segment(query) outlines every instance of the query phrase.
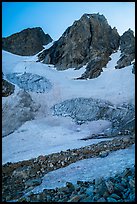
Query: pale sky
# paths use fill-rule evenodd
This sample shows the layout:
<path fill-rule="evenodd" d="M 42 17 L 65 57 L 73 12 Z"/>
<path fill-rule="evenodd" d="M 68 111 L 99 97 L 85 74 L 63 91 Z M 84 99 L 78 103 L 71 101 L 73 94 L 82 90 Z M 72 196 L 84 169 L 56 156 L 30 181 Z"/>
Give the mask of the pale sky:
<path fill-rule="evenodd" d="M 2 2 L 2 37 L 6 37 L 27 28 L 37 27 L 41 27 L 45 33 L 47 33 L 54 39 L 52 40 L 57 40 L 69 26 L 73 24 L 74 21 L 79 19 L 84 13 L 90 13 L 88 14 L 97 13 L 103 14 L 106 18 L 109 24 L 112 28 L 116 27 L 120 35 L 130 28 L 135 32 L 135 2 Z"/>

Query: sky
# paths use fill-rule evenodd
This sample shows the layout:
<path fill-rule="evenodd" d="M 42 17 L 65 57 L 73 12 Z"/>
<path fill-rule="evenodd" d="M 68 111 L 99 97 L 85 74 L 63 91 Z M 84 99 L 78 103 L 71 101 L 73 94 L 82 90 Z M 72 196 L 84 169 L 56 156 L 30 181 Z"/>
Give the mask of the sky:
<path fill-rule="evenodd" d="M 27 28 L 37 27 L 41 27 L 45 33 L 48 33 L 54 40 L 58 40 L 58 39 L 68 27 L 72 25 L 74 21 L 79 19 L 85 13 L 90 13 L 88 14 L 97 13 L 102 14 L 106 17 L 109 24 L 112 28 L 116 27 L 120 35 L 121 35 L 130 28 L 135 32 L 135 2 L 2 2 L 2 37 L 6 37 Z"/>

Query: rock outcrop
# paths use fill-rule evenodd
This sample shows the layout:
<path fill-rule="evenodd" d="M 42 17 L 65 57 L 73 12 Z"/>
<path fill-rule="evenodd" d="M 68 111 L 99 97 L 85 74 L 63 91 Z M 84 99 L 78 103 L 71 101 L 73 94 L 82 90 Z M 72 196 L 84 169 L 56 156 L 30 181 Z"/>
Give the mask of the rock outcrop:
<path fill-rule="evenodd" d="M 50 34 L 45 34 L 41 28 L 39 27 L 35 27 L 37 28 L 31 28 L 25 29 L 18 33 L 16 33 L 8 37 L 4 38 L 2 38 L 2 49 L 3 49 L 14 54 L 25 56 L 29 56 L 33 55 L 37 53 L 43 49 L 44 49 L 43 45 L 45 45 L 49 44 L 52 40 L 52 38 L 48 35 Z"/>
<path fill-rule="evenodd" d="M 74 22 L 72 26 L 68 27 L 61 37 L 53 45 L 53 46 L 39 54 L 39 61 L 43 61 L 45 63 L 54 64 L 58 70 L 62 70 L 74 67 L 77 69 L 88 63 L 86 73 L 81 78 L 92 78 L 96 77 L 101 73 L 102 69 L 107 63 L 109 59 L 110 54 L 114 51 L 118 49 L 120 37 L 116 29 L 111 27 L 108 23 L 104 15 L 96 14 L 84 14 L 80 19 Z"/>
<path fill-rule="evenodd" d="M 103 70 L 101 69 L 106 66 L 106 65 L 110 59 L 109 55 L 105 54 L 107 53 L 103 53 L 98 56 L 92 59 L 91 59 L 86 68 L 86 70 L 79 79 L 91 78 L 95 78 L 99 76 Z"/>
<path fill-rule="evenodd" d="M 13 92 L 14 94 L 15 86 L 7 81 L 8 80 L 2 79 L 2 97 L 6 97 L 12 94 Z"/>
<path fill-rule="evenodd" d="M 132 73 L 135 74 L 135 61 L 133 64 Z"/>
<path fill-rule="evenodd" d="M 120 44 L 121 56 L 117 63 L 117 65 L 118 66 L 114 67 L 118 69 L 123 68 L 132 64 L 132 62 L 135 58 L 135 39 L 133 31 L 130 28 L 128 31 L 124 32 L 122 36 L 120 38 Z"/>

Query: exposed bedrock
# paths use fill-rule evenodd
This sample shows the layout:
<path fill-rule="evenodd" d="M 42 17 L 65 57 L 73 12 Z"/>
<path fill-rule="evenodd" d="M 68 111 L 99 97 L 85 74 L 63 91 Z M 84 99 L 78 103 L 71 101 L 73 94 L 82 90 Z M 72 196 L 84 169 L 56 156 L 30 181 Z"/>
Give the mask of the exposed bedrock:
<path fill-rule="evenodd" d="M 101 72 L 103 67 L 108 63 L 110 54 L 114 51 L 118 49 L 120 37 L 115 27 L 112 29 L 108 23 L 104 15 L 96 14 L 84 14 L 80 19 L 74 22 L 72 26 L 68 27 L 61 37 L 55 42 L 54 42 L 53 46 L 39 54 L 39 61 L 43 61 L 43 63 L 54 64 L 58 70 L 62 70 L 74 67 L 78 69 L 87 63 L 86 73 L 81 78 L 93 78 L 98 76 Z M 97 68 L 95 68 L 96 66 L 97 64 Z"/>
<path fill-rule="evenodd" d="M 14 94 L 15 86 L 6 80 L 4 79 L 2 79 L 2 97 L 6 97 L 12 94 L 13 92 Z"/>
<path fill-rule="evenodd" d="M 120 46 L 121 54 L 120 58 L 117 63 L 117 65 L 118 66 L 114 67 L 118 69 L 123 68 L 132 64 L 132 62 L 135 58 L 135 39 L 133 31 L 130 28 L 128 31 L 124 32 L 122 36 L 120 38 Z M 133 67 L 133 72 L 131 73 L 134 73 L 135 67 Z"/>
<path fill-rule="evenodd" d="M 39 27 L 35 27 L 37 28 L 29 28 L 25 29 L 20 32 L 14 34 L 8 37 L 6 37 L 2 38 L 2 49 L 3 49 L 14 54 L 20 55 L 23 56 L 29 56 L 33 55 L 37 53 L 43 49 L 44 49 L 43 45 L 45 45 L 49 44 L 52 40 L 52 38 L 48 35 L 50 34 L 45 34 L 43 30 Z"/>

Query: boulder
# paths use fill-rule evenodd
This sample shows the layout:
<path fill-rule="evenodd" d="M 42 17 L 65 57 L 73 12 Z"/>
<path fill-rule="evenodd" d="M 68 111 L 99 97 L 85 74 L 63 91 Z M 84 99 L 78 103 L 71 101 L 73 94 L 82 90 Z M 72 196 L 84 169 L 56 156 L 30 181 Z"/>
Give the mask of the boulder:
<path fill-rule="evenodd" d="M 27 188 L 31 186 L 36 186 L 41 184 L 42 182 L 41 178 L 37 178 L 33 179 L 30 179 L 25 182 L 25 187 Z"/>

